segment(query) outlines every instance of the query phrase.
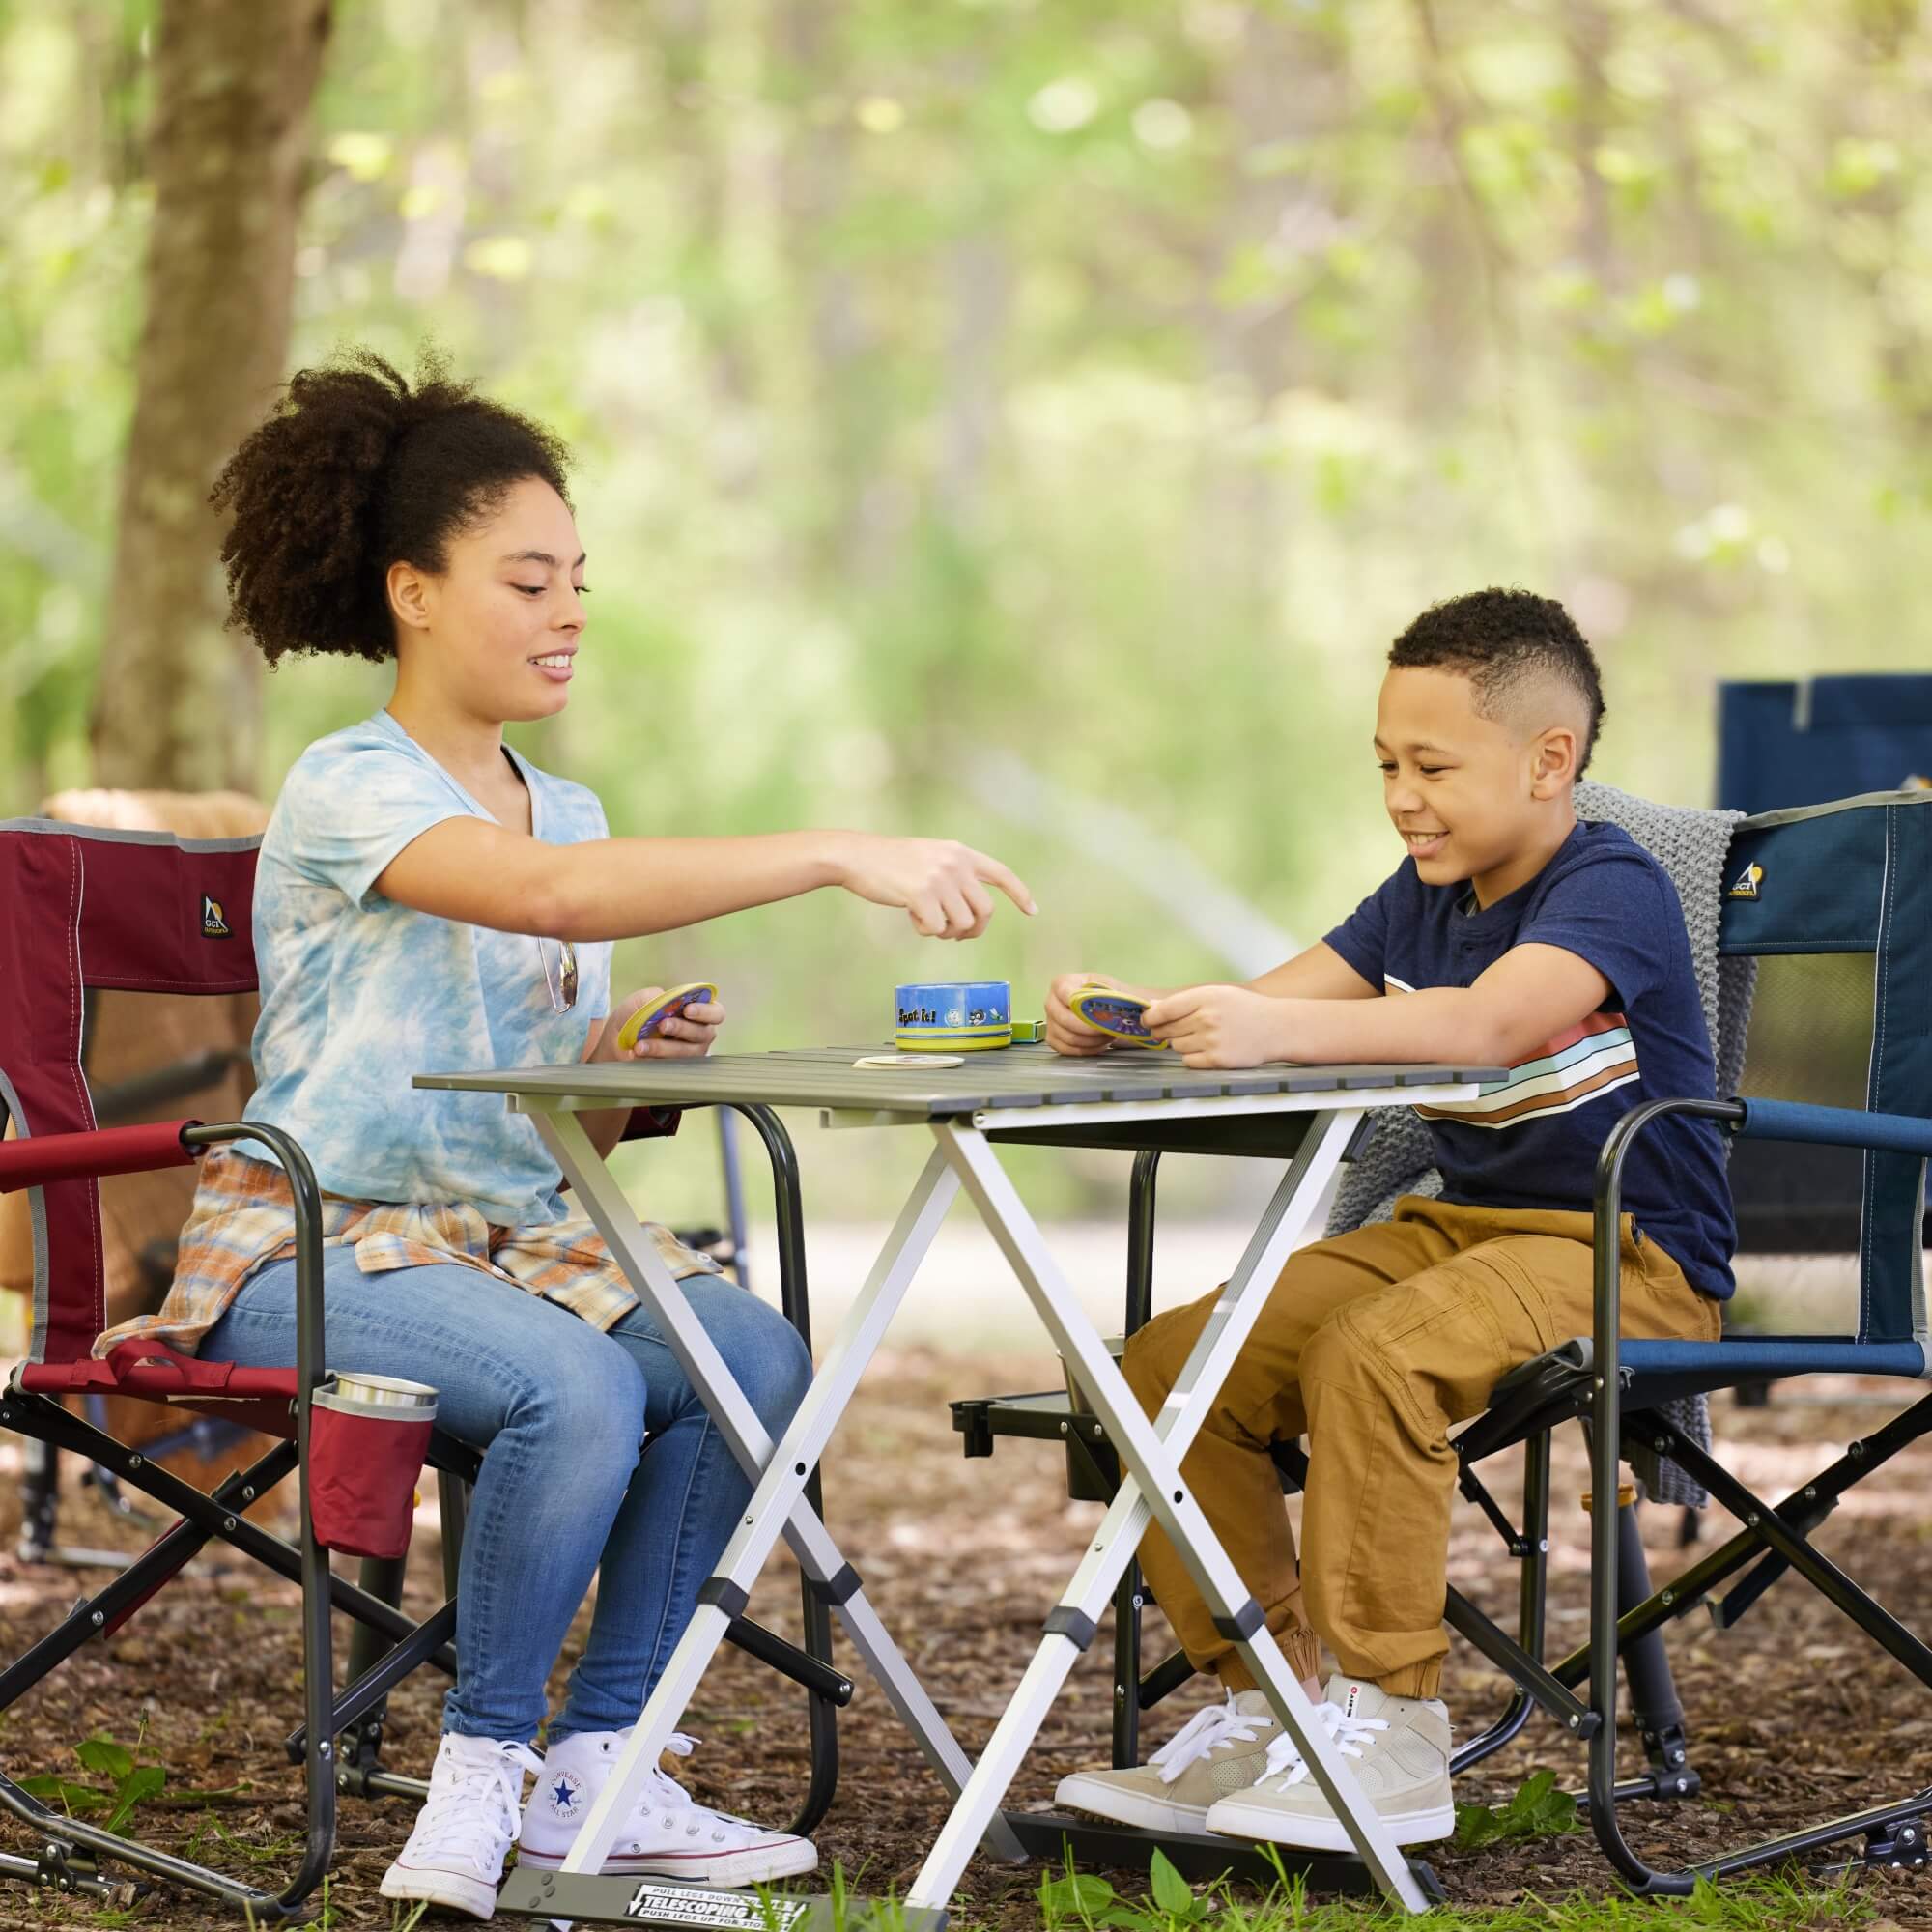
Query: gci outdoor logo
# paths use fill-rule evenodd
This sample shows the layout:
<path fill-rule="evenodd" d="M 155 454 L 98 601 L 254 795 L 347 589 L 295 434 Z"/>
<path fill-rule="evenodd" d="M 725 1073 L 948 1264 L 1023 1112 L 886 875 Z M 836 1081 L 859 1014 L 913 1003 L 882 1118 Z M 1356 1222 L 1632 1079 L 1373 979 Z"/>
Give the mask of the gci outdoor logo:
<path fill-rule="evenodd" d="M 226 920 L 221 903 L 205 894 L 202 897 L 202 935 L 206 938 L 225 939 L 233 936 Z"/>
<path fill-rule="evenodd" d="M 1748 864 L 1730 888 L 1727 895 L 1732 898 L 1743 899 L 1755 899 L 1759 897 L 1765 874 L 1762 867 L 1753 862 Z"/>

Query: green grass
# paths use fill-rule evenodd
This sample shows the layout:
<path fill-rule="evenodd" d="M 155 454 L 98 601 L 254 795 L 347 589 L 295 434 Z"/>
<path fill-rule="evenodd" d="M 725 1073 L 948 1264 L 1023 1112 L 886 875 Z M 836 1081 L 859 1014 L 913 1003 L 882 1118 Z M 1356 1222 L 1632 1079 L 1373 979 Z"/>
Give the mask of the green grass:
<path fill-rule="evenodd" d="M 1546 1769 L 1534 1773 L 1504 1805 L 1493 1807 L 1476 1804 L 1457 1804 L 1454 1841 L 1456 1850 L 1472 1850 L 1493 1842 L 1559 1835 L 1579 1831 L 1581 1823 L 1574 1795 L 1557 1787 L 1553 1774 Z"/>
<path fill-rule="evenodd" d="M 1799 1928 L 1856 1925 L 1874 1917 L 1871 1906 L 1841 1887 L 1819 1889 L 1771 1877 L 1716 1888 L 1702 1884 L 1690 1897 L 1677 1899 L 1640 1899 L 1621 1893 L 1605 1896 L 1579 1889 L 1556 1898 L 1526 1894 L 1520 1902 L 1500 1907 L 1439 1907 L 1427 1920 L 1434 1932 L 1548 1932 L 1553 1926 L 1580 1932 L 1663 1932 L 1663 1928 L 1702 1927 L 1714 1932 L 1798 1932 Z M 1387 1906 L 1351 1901 L 1311 1901 L 1300 1879 L 1284 1875 L 1259 1902 L 1239 1898 L 1225 1883 L 1195 1889 L 1157 1855 L 1147 1892 L 1129 1901 L 1096 1879 L 1072 1874 L 1041 1882 L 1040 1900 L 1043 1932 L 1353 1932 L 1400 1923 L 1404 1916 Z"/>
<path fill-rule="evenodd" d="M 1684 1898 L 1641 1899 L 1620 1892 L 1605 1896 L 1579 1889 L 1560 1896 L 1527 1893 L 1504 1906 L 1440 1907 L 1423 1921 L 1431 1932 L 1813 1932 L 1869 1924 L 1879 1917 L 1874 1905 L 1845 1885 L 1823 1885 L 1770 1874 L 1732 1880 L 1720 1889 L 1700 1883 L 1694 1893 Z M 1406 1921 L 1397 1910 L 1377 1902 L 1311 1900 L 1300 1879 L 1285 1876 L 1261 1898 L 1242 1895 L 1227 1883 L 1192 1887 L 1157 1853 L 1145 1889 L 1136 1896 L 1094 1875 L 1066 1870 L 1041 1879 L 1037 1894 L 1040 1932 L 1390 1932 Z M 843 1872 L 835 1864 L 828 1886 L 836 1932 L 904 1932 L 907 1915 L 898 1900 L 855 1898 Z M 953 1918 L 950 1932 L 994 1932 L 988 1923 Z"/>
<path fill-rule="evenodd" d="M 1419 1922 L 1431 1932 L 1814 1932 L 1872 1925 L 1881 1916 L 1875 1904 L 1848 1886 L 1756 1874 L 1675 1899 L 1638 1899 L 1626 1894 L 1597 1895 L 1581 1889 L 1559 1895 L 1527 1894 L 1504 1906 L 1440 1907 Z M 1192 1887 L 1158 1857 L 1146 1889 L 1135 1895 L 1095 1875 L 1069 1871 L 1041 1879 L 1037 1897 L 1039 1932 L 1391 1932 L 1407 1921 L 1392 1908 L 1364 1901 L 1310 1900 L 1299 1879 L 1286 1878 L 1261 1897 L 1239 1895 L 1228 1883 Z M 905 1932 L 907 1917 L 898 1899 L 855 1896 L 851 1879 L 836 1863 L 824 1888 L 832 1900 L 835 1932 Z M 66 1901 L 56 1922 L 103 1928 L 139 1923 L 146 1910 L 88 1912 L 81 1900 Z M 393 1904 L 385 1932 L 416 1932 L 427 1906 Z M 335 1932 L 344 1922 L 326 1880 L 319 1899 L 318 1932 Z M 949 1932 L 997 1932 L 989 1922 L 954 1915 Z M 774 1905 L 786 1894 L 771 1892 Z"/>

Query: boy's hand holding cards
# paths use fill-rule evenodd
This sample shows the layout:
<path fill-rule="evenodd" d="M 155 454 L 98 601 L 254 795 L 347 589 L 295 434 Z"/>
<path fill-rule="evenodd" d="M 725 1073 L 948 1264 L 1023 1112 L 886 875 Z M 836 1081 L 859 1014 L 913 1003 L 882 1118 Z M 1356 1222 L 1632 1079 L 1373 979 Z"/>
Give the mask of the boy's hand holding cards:
<path fill-rule="evenodd" d="M 1142 1049 L 1172 1049 L 1191 1067 L 1244 1067 L 1292 1057 L 1283 1040 L 1284 1003 L 1242 986 L 1206 985 L 1160 993 L 1134 990 L 1093 974 L 1071 974 L 1054 980 L 1047 1001 L 1047 1042 L 1062 1054 L 1082 1058 L 1109 1050 L 1116 1042 Z"/>
<path fill-rule="evenodd" d="M 1250 987 L 1226 984 L 1208 984 L 1177 990 L 1149 1003 L 1141 1018 L 1160 1043 L 1174 1049 L 1190 1068 L 1244 1068 L 1295 1058 L 1284 1034 L 1295 1002 L 1263 994 Z"/>
<path fill-rule="evenodd" d="M 1124 1044 L 1164 1051 L 1168 1043 L 1151 1036 L 1143 1018 L 1152 1001 L 1122 989 L 1090 983 L 1074 991 L 1067 1003 L 1071 1011 L 1088 1027 Z"/>
<path fill-rule="evenodd" d="M 1146 1005 L 1159 996 L 1151 989 L 1131 987 L 1096 972 L 1074 972 L 1055 977 L 1046 999 L 1045 1041 L 1054 1051 L 1067 1057 L 1091 1057 L 1110 1051 L 1117 1039 L 1145 1047 L 1157 1046 L 1140 1015 Z M 1092 1012 L 1080 1010 L 1077 1002 L 1092 1002 Z"/>

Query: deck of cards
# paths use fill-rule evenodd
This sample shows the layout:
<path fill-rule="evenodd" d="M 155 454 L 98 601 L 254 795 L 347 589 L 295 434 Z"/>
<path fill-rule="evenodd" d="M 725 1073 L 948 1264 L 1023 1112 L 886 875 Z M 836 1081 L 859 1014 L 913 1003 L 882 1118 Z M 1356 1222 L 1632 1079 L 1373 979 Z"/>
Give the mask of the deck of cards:
<path fill-rule="evenodd" d="M 1144 1048 L 1165 1050 L 1169 1043 L 1152 1037 L 1144 1023 L 1144 1013 L 1151 1002 L 1116 988 L 1090 984 L 1077 990 L 1068 1001 L 1069 1009 L 1088 1026 L 1116 1039 Z"/>
<path fill-rule="evenodd" d="M 718 992 L 717 985 L 706 982 L 692 982 L 666 991 L 632 1014 L 617 1035 L 616 1045 L 625 1051 L 635 1051 L 640 1039 L 655 1036 L 666 1020 L 681 1016 L 688 1006 L 715 1002 Z"/>

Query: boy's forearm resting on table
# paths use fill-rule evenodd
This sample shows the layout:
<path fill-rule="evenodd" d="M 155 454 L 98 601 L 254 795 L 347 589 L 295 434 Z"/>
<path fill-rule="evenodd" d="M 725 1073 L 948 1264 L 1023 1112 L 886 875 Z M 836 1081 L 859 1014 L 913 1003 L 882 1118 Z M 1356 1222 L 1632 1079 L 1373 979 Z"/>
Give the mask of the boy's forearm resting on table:
<path fill-rule="evenodd" d="M 1304 1064 L 1456 1062 L 1491 1065 L 1513 1065 L 1604 1006 L 1612 993 L 1607 980 L 1582 957 L 1553 945 L 1530 943 L 1514 949 L 1466 988 L 1439 987 L 1378 997 L 1282 995 L 1284 968 L 1248 987 L 1209 986 L 1188 989 L 1158 1002 L 1146 1015 L 1151 1030 L 1196 1066 L 1242 1066 L 1280 1061 Z M 1368 983 L 1347 967 L 1342 968 L 1357 985 Z"/>
<path fill-rule="evenodd" d="M 1275 1031 L 1281 1045 L 1268 1057 L 1307 1063 L 1457 1061 L 1487 1065 L 1503 1062 L 1506 1030 L 1494 1001 L 1473 988 L 1431 988 L 1402 995 L 1362 1000 L 1328 998 L 1288 998 L 1275 1001 L 1281 1012 Z"/>

